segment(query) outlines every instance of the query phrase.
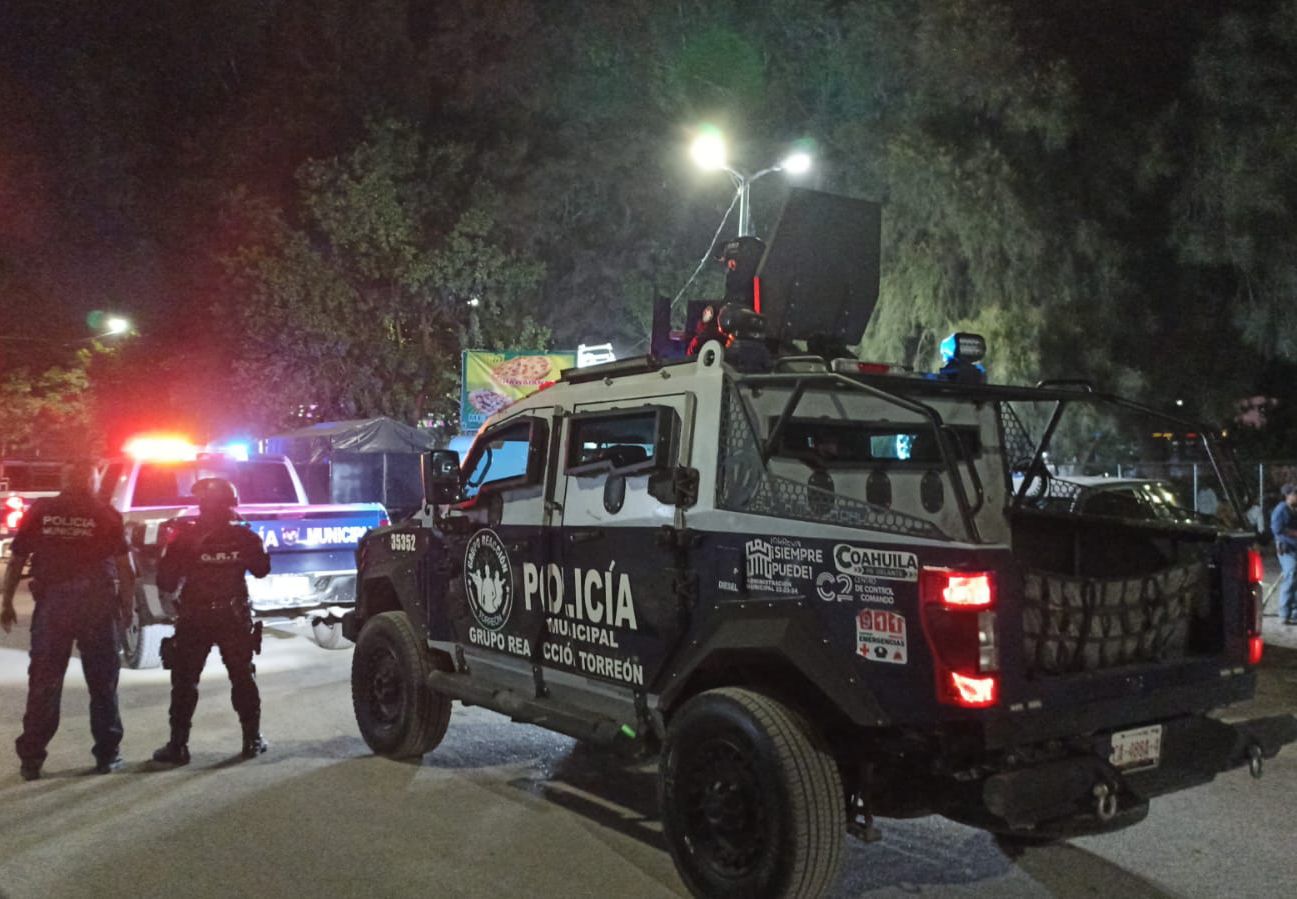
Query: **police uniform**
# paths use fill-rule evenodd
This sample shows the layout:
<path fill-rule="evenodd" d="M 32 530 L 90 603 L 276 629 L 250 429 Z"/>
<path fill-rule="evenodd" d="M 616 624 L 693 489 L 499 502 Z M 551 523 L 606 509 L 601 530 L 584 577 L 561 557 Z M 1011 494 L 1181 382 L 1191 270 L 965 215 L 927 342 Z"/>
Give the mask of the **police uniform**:
<path fill-rule="evenodd" d="M 153 755 L 157 761 L 180 765 L 189 762 L 187 743 L 193 714 L 198 700 L 198 682 L 211 647 L 218 646 L 231 683 L 231 698 L 243 731 L 243 756 L 252 757 L 267 748 L 259 733 L 260 703 L 253 661 L 256 643 L 245 577 L 246 572 L 260 578 L 268 575 L 271 563 L 259 537 L 246 526 L 231 520 L 237 499 L 230 484 L 219 479 L 205 479 L 194 486 L 202 509 L 199 519 L 182 523 L 176 537 L 168 544 L 159 562 L 157 581 L 160 590 L 171 593 L 180 587 L 178 625 L 164 658 L 171 670 L 170 742 Z M 203 493 L 217 490 L 224 499 L 206 500 Z"/>
<path fill-rule="evenodd" d="M 90 720 L 97 770 L 105 774 L 120 763 L 118 752 L 123 733 L 117 698 L 120 665 L 117 642 L 117 620 L 120 607 L 115 580 L 117 561 L 128 553 L 121 516 L 83 487 L 71 487 L 54 497 L 37 500 L 24 515 L 11 547 L 16 565 L 31 557 L 31 589 L 35 604 L 32 620 L 28 695 L 22 733 L 15 742 L 25 778 L 37 777 L 47 755 L 46 747 L 58 729 L 63 680 L 74 642 L 78 648 L 90 698 Z"/>

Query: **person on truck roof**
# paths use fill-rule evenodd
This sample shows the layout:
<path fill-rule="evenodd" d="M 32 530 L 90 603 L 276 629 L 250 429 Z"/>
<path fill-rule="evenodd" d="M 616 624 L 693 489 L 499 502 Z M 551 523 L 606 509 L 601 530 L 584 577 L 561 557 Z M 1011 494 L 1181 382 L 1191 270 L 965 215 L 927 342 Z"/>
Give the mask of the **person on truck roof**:
<path fill-rule="evenodd" d="M 28 695 L 22 733 L 15 743 L 24 780 L 38 779 L 47 754 L 46 748 L 58 729 L 62 686 L 74 642 L 78 648 L 90 698 L 90 717 L 96 773 L 107 774 L 121 766 L 119 750 L 123 729 L 116 697 L 120 667 L 116 633 L 118 615 L 128 620 L 134 599 L 134 580 L 121 515 L 95 497 L 95 468 L 91 462 L 76 462 L 64 467 L 62 491 L 56 496 L 38 499 L 25 514 L 12 544 L 12 558 L 5 574 L 0 612 L 0 629 L 9 634 L 16 620 L 13 602 L 23 567 L 30 557 L 32 566 L 31 590 L 35 603 L 32 620 Z"/>
<path fill-rule="evenodd" d="M 166 546 L 158 565 L 157 584 L 164 593 L 181 589 L 175 636 L 165 639 L 162 664 L 171 669 L 170 741 L 152 754 L 155 762 L 183 766 L 190 761 L 188 743 L 202 669 L 213 645 L 218 646 L 231 683 L 231 698 L 242 728 L 242 756 L 249 759 L 269 749 L 260 732 L 260 699 L 252 656 L 260 649 L 260 624 L 254 627 L 244 573 L 260 578 L 270 573 L 270 560 L 259 536 L 235 521 L 238 496 L 231 482 L 221 478 L 203 478 L 193 485 L 200 513 L 196 521 L 182 522 L 176 537 Z"/>

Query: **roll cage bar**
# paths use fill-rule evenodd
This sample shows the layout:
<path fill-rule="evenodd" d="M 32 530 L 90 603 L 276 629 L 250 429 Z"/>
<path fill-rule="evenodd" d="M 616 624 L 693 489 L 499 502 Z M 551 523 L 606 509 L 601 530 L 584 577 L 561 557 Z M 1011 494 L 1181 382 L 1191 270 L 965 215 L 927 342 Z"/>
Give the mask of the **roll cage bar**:
<path fill-rule="evenodd" d="M 762 464 L 768 462 L 807 390 L 817 388 L 858 390 L 924 417 L 936 438 L 943 466 L 951 482 L 960 517 L 969 542 L 981 543 L 975 517 L 985 502 L 984 488 L 972 460 L 967 460 L 968 486 L 958 463 L 953 436 L 938 411 L 913 395 L 960 396 L 988 401 L 1051 402 L 1055 404 L 1043 433 L 1035 444 L 1026 473 L 1042 470 L 1046 451 L 1067 406 L 1078 401 L 1093 405 L 1108 405 L 1156 418 L 1201 435 L 1203 448 L 1230 505 L 1243 521 L 1242 491 L 1230 458 L 1201 424 L 1115 395 L 1097 392 L 1089 382 L 1077 380 L 1040 381 L 1036 386 L 975 385 L 915 378 L 901 379 L 884 375 L 848 375 L 829 371 L 820 357 L 794 357 L 778 360 L 775 371 L 767 374 L 732 374 L 733 382 L 738 386 L 792 388 L 761 450 Z M 1021 509 L 1032 480 L 1028 475 L 1013 496 L 1010 509 Z M 818 363 L 822 370 L 779 371 L 779 366 L 791 363 Z"/>

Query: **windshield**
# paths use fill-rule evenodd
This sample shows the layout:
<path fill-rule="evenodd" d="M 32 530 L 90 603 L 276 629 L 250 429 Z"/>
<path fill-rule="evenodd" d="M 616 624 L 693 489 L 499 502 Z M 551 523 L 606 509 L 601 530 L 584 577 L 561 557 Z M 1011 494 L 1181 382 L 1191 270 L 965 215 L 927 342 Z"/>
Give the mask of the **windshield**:
<path fill-rule="evenodd" d="M 298 495 L 287 465 L 282 461 L 203 460 L 198 462 L 178 463 L 147 463 L 140 466 L 134 492 L 133 505 L 137 507 L 158 506 L 163 507 L 193 505 L 192 489 L 195 481 L 209 477 L 221 477 L 229 480 L 235 485 L 241 505 L 254 504 L 293 504 L 298 502 Z"/>

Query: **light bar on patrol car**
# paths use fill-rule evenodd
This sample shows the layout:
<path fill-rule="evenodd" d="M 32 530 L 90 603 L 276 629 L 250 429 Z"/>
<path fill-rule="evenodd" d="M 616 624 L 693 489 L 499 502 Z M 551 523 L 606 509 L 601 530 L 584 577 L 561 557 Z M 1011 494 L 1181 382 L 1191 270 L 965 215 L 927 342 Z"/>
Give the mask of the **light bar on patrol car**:
<path fill-rule="evenodd" d="M 197 460 L 199 448 L 187 439 L 177 435 L 141 435 L 128 439 L 123 448 L 125 454 L 138 461 L 165 462 L 180 462 Z"/>

